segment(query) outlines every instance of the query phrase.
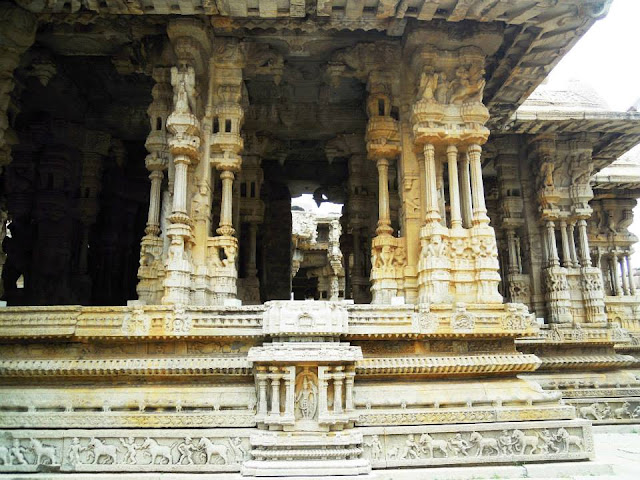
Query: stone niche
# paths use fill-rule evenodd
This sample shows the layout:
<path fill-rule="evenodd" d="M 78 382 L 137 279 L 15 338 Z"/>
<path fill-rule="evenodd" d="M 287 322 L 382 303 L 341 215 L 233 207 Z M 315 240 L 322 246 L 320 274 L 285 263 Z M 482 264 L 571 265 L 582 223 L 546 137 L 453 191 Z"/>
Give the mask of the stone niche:
<path fill-rule="evenodd" d="M 362 457 L 362 434 L 348 430 L 342 433 L 344 428 L 352 428 L 358 417 L 354 404 L 355 362 L 362 359 L 362 350 L 338 339 L 339 335 L 346 333 L 348 326 L 348 311 L 338 303 L 319 301 L 286 302 L 274 301 L 265 304 L 263 330 L 273 338 L 273 342 L 249 349 L 248 358 L 254 365 L 257 394 L 257 406 L 256 421 L 259 429 L 265 430 L 250 436 L 252 460 L 243 465 L 243 473 L 250 475 L 273 475 L 281 473 L 308 475 L 310 471 L 326 474 L 355 474 L 369 472 L 370 463 Z"/>

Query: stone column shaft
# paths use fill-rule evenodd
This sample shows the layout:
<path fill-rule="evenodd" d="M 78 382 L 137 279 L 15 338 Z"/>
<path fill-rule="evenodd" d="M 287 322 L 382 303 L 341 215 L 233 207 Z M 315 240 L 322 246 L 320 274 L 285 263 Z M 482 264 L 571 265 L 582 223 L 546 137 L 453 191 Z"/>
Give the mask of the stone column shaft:
<path fill-rule="evenodd" d="M 326 379 L 320 379 L 318 383 L 319 383 L 319 387 L 318 410 L 318 414 L 321 415 L 327 413 L 327 391 L 328 383 Z"/>
<path fill-rule="evenodd" d="M 562 253 L 563 251 L 562 266 L 565 267 L 573 267 L 573 262 L 572 262 L 568 235 L 566 222 L 562 221 L 560 223 L 560 227 L 562 243 Z"/>
<path fill-rule="evenodd" d="M 221 172 L 220 176 L 222 183 L 221 206 L 219 227 L 217 230 L 218 234 L 231 236 L 236 232 L 233 228 L 232 210 L 233 198 L 233 188 L 234 172 L 227 170 Z"/>
<path fill-rule="evenodd" d="M 617 296 L 622 296 L 623 293 L 622 288 L 620 281 L 620 276 L 618 272 L 618 262 L 617 253 L 613 252 L 612 251 L 610 259 L 610 268 L 612 276 L 613 283 L 614 289 L 614 294 Z"/>
<path fill-rule="evenodd" d="M 271 384 L 271 391 L 272 389 L 271 398 L 271 415 L 280 415 L 280 392 L 279 388 L 281 375 L 277 373 L 270 374 Z"/>
<path fill-rule="evenodd" d="M 425 188 L 426 206 L 426 223 L 439 222 L 441 217 L 439 212 L 437 186 L 436 180 L 435 147 L 431 144 L 424 144 L 425 175 L 426 189 Z"/>
<path fill-rule="evenodd" d="M 630 295 L 629 288 L 627 271 L 626 273 L 625 269 L 626 265 L 625 261 L 625 257 L 624 255 L 619 258 L 620 273 L 623 292 L 624 295 Z"/>
<path fill-rule="evenodd" d="M 556 243 L 555 234 L 555 226 L 553 221 L 546 221 L 546 234 L 548 250 L 548 257 L 549 266 L 559 266 L 559 260 Z"/>
<path fill-rule="evenodd" d="M 580 248 L 580 262 L 583 267 L 591 267 L 591 262 L 587 230 L 587 221 L 581 218 L 578 222 L 578 228 Z"/>
<path fill-rule="evenodd" d="M 472 224 L 472 200 L 471 196 L 470 169 L 470 162 L 467 154 L 462 154 L 461 167 L 459 171 L 460 180 L 461 208 L 462 220 L 464 228 L 470 228 Z"/>
<path fill-rule="evenodd" d="M 258 415 L 266 415 L 268 407 L 267 406 L 267 378 L 265 373 L 257 373 L 258 383 Z"/>
<path fill-rule="evenodd" d="M 190 162 L 189 156 L 183 155 L 177 155 L 174 159 L 175 166 L 174 183 L 173 205 L 172 214 L 181 214 L 186 215 L 187 213 L 186 205 L 187 201 L 188 175 L 188 169 Z"/>
<path fill-rule="evenodd" d="M 450 208 L 451 228 L 460 228 L 462 225 L 459 188 L 458 181 L 458 150 L 454 145 L 450 145 L 447 149 L 449 186 Z"/>
<path fill-rule="evenodd" d="M 285 384 L 285 415 L 289 417 L 293 417 L 294 415 L 293 383 L 291 378 L 289 374 L 287 373 L 284 378 Z"/>
<path fill-rule="evenodd" d="M 345 389 L 345 411 L 350 412 L 354 410 L 353 397 L 353 390 L 355 373 L 351 371 L 346 372 Z"/>
<path fill-rule="evenodd" d="M 635 287 L 633 275 L 630 262 L 630 258 L 629 254 L 625 254 L 626 270 L 627 270 L 629 289 L 629 294 L 631 295 L 635 295 Z"/>
<path fill-rule="evenodd" d="M 489 220 L 485 203 L 484 190 L 482 175 L 481 158 L 482 148 L 478 145 L 471 145 L 468 150 L 468 154 L 470 163 L 473 210 L 473 224 L 488 224 Z"/>
<path fill-rule="evenodd" d="M 257 225 L 254 221 L 249 224 L 249 247 L 248 245 L 249 253 L 248 260 L 247 271 L 254 275 L 257 270 L 256 263 L 256 249 Z"/>
<path fill-rule="evenodd" d="M 161 201 L 161 187 L 164 174 L 161 170 L 153 170 L 149 176 L 151 181 L 150 192 L 150 199 L 147 224 L 145 231 L 145 234 L 157 236 L 160 231 L 160 225 L 159 220 Z"/>
<path fill-rule="evenodd" d="M 342 367 L 336 367 L 340 369 L 337 374 L 336 372 L 333 377 L 334 381 L 334 399 L 333 408 L 334 414 L 340 414 L 343 412 L 342 391 L 343 383 L 345 376 L 343 372 L 341 371 Z"/>
<path fill-rule="evenodd" d="M 376 231 L 376 235 L 390 235 L 393 231 L 391 227 L 390 214 L 389 192 L 388 185 L 388 174 L 389 160 L 383 158 L 379 158 L 376 163 L 378 171 L 379 197 L 379 214 L 378 225 Z"/>
<path fill-rule="evenodd" d="M 508 272 L 511 274 L 515 274 L 519 273 L 519 269 L 518 262 L 515 239 L 515 232 L 513 229 L 509 229 L 506 231 L 507 239 L 509 259 Z"/>
<path fill-rule="evenodd" d="M 568 228 L 569 243 L 572 263 L 575 268 L 580 266 L 577 255 L 575 242 L 575 238 L 574 231 L 575 227 L 574 223 L 569 223 L 567 228 Z"/>

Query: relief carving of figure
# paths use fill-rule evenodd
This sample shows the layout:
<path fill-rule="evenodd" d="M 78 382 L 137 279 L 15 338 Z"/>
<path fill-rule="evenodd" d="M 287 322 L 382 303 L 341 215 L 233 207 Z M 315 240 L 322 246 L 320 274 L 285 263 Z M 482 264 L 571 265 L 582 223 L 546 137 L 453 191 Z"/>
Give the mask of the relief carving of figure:
<path fill-rule="evenodd" d="M 72 465 L 77 465 L 82 462 L 80 462 L 80 453 L 85 450 L 81 446 L 79 439 L 76 437 L 74 437 L 69 448 L 67 456 L 68 462 Z"/>
<path fill-rule="evenodd" d="M 13 459 L 12 461 L 10 458 L 10 464 L 23 465 L 29 464 L 28 463 L 24 456 L 25 447 L 21 446 L 19 439 L 14 439 L 12 447 L 10 449 L 10 455 Z"/>
<path fill-rule="evenodd" d="M 180 465 L 184 464 L 185 460 L 187 465 L 194 465 L 193 454 L 196 448 L 192 441 L 191 437 L 187 436 L 183 441 L 178 444 L 177 449 L 180 455 L 177 464 Z"/>
<path fill-rule="evenodd" d="M 575 445 L 579 450 L 583 450 L 583 443 L 581 438 L 577 436 L 569 434 L 569 433 L 565 428 L 561 427 L 557 432 L 555 437 L 557 441 L 561 443 L 563 447 L 563 453 L 568 453 L 571 445 Z"/>
<path fill-rule="evenodd" d="M 121 443 L 125 449 L 125 456 L 123 462 L 129 464 L 136 464 L 137 460 L 136 458 L 138 445 L 136 445 L 134 437 L 128 437 L 128 439 L 120 438 Z"/>
<path fill-rule="evenodd" d="M 173 100 L 175 112 L 184 114 L 195 113 L 195 71 L 193 67 L 189 66 L 184 66 L 179 69 L 176 67 L 172 67 L 171 72 L 171 84 L 174 90 Z"/>
<path fill-rule="evenodd" d="M 436 102 L 435 94 L 438 84 L 439 74 L 435 72 L 431 71 L 423 71 L 421 75 L 419 87 L 419 91 L 418 95 L 420 99 L 429 102 Z"/>
<path fill-rule="evenodd" d="M 379 460 L 382 456 L 382 445 L 379 439 L 378 435 L 372 435 L 370 440 L 364 442 L 364 445 L 371 449 L 370 460 Z"/>
<path fill-rule="evenodd" d="M 464 67 L 462 66 L 457 68 L 455 73 L 456 77 L 452 82 L 453 90 L 451 94 L 450 103 L 455 104 L 459 104 L 475 102 L 481 102 L 485 84 L 484 75 L 484 70 L 476 67 Z"/>
<path fill-rule="evenodd" d="M 400 458 L 407 459 L 415 459 L 420 457 L 421 452 L 421 448 L 415 440 L 414 434 L 409 434 L 400 454 Z"/>
<path fill-rule="evenodd" d="M 472 446 L 467 440 L 463 439 L 461 434 L 457 433 L 453 438 L 449 440 L 449 444 L 451 449 L 456 456 L 461 453 L 465 456 L 468 456 L 468 451 Z"/>
<path fill-rule="evenodd" d="M 302 372 L 302 382 L 295 399 L 296 407 L 300 414 L 300 418 L 307 420 L 312 419 L 315 417 L 317 406 L 317 398 L 318 394 L 316 385 L 312 376 L 309 372 Z"/>
<path fill-rule="evenodd" d="M 547 157 L 545 157 L 542 162 L 540 168 L 540 177 L 542 180 L 542 186 L 546 188 L 553 188 L 554 184 L 553 175 L 554 175 L 555 165 L 551 159 Z"/>

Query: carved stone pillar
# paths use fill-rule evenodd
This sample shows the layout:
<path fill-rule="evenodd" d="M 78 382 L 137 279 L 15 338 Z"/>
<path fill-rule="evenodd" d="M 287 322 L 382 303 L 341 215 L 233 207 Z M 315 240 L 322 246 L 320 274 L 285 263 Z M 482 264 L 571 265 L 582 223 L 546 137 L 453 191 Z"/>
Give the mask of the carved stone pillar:
<path fill-rule="evenodd" d="M 390 235 L 394 232 L 391 227 L 389 197 L 388 180 L 388 174 L 389 160 L 385 158 L 379 158 L 376 162 L 378 172 L 379 194 L 379 214 L 378 225 L 376 231 L 377 235 Z"/>
<path fill-rule="evenodd" d="M 462 228 L 462 223 L 458 177 L 458 151 L 456 146 L 451 145 L 447 147 L 449 186 L 450 208 L 451 228 Z"/>
<path fill-rule="evenodd" d="M 349 367 L 346 371 L 345 386 L 345 411 L 348 413 L 354 411 L 353 390 L 354 385 L 355 373 L 353 367 Z"/>
<path fill-rule="evenodd" d="M 334 391 L 334 395 L 333 410 L 334 414 L 341 414 L 343 411 L 343 400 L 342 396 L 343 388 L 343 383 L 345 378 L 344 367 L 340 366 L 334 367 L 333 379 Z"/>
<path fill-rule="evenodd" d="M 473 207 L 473 224 L 489 224 L 489 219 L 485 203 L 484 185 L 483 184 L 481 166 L 481 154 L 482 150 L 480 145 L 475 144 L 468 146 L 468 155 L 470 163 L 471 177 L 471 184 Z"/>
<path fill-rule="evenodd" d="M 459 178 L 461 201 L 462 224 L 464 228 L 470 228 L 472 225 L 472 201 L 471 194 L 470 171 L 470 164 L 468 155 L 464 153 L 461 160 L 459 173 L 460 179 Z"/>
<path fill-rule="evenodd" d="M 576 247 L 575 242 L 575 222 L 569 222 L 568 227 L 568 233 L 570 250 L 572 265 L 575 267 L 579 267 L 580 265 L 577 255 Z"/>
<path fill-rule="evenodd" d="M 520 273 L 519 268 L 519 264 L 518 253 L 516 247 L 516 241 L 515 230 L 511 229 L 506 230 L 508 249 L 508 256 L 509 260 L 508 271 L 511 274 L 515 274 Z"/>
<path fill-rule="evenodd" d="M 548 257 L 548 262 L 549 266 L 554 267 L 560 265 L 557 248 L 555 234 L 555 226 L 554 222 L 550 220 L 546 220 L 545 227 Z"/>
<path fill-rule="evenodd" d="M 190 219 L 187 213 L 187 197 L 189 178 L 189 165 L 199 160 L 200 124 L 195 114 L 195 71 L 193 67 L 184 65 L 179 68 L 173 67 L 171 71 L 171 82 L 174 89 L 173 110 L 167 121 L 167 128 L 170 133 L 169 148 L 173 156 L 174 174 L 172 213 L 169 218 L 171 223 L 168 229 L 170 244 L 164 283 L 165 291 L 162 302 L 170 304 L 188 304 L 190 300 L 192 267 L 189 253 L 193 240 Z"/>
<path fill-rule="evenodd" d="M 257 414 L 259 417 L 263 417 L 267 415 L 268 410 L 267 397 L 267 378 L 266 367 L 262 366 L 258 366 L 256 375 L 258 384 L 258 403 Z"/>
<path fill-rule="evenodd" d="M 563 254 L 562 261 L 562 266 L 566 268 L 572 267 L 573 265 L 571 254 L 567 229 L 567 223 L 564 221 L 560 221 L 560 228 L 562 244 L 562 250 Z"/>
<path fill-rule="evenodd" d="M 630 295 L 629 289 L 628 278 L 627 274 L 626 269 L 625 255 L 623 253 L 618 260 L 619 262 L 620 274 L 622 286 L 623 295 Z"/>
<path fill-rule="evenodd" d="M 629 294 L 631 295 L 635 295 L 636 291 L 635 284 L 630 262 L 630 256 L 627 252 L 624 257 L 625 259 L 626 264 L 626 268 L 628 276 Z"/>
<path fill-rule="evenodd" d="M 153 77 L 156 82 L 152 90 L 153 100 L 148 110 L 150 125 L 150 130 L 145 143 L 145 147 L 149 153 L 145 159 L 146 168 L 151 172 L 149 176 L 151 181 L 148 218 L 144 236 L 141 242 L 140 259 L 140 266 L 138 270 L 138 284 L 136 288 L 139 299 L 148 304 L 155 304 L 160 303 L 163 291 L 162 282 L 164 274 L 163 247 L 164 242 L 160 234 L 160 215 L 162 203 L 162 183 L 164 172 L 168 166 L 168 150 L 166 120 L 172 108 L 172 96 L 169 69 L 165 68 L 154 68 Z M 161 232 L 165 235 L 169 232 Z"/>
<path fill-rule="evenodd" d="M 215 230 L 218 236 L 208 239 L 207 261 L 209 270 L 208 275 L 211 279 L 210 288 L 210 302 L 214 304 L 224 304 L 225 300 L 237 298 L 237 279 L 238 275 L 236 261 L 238 253 L 238 243 L 233 226 L 233 180 L 241 168 L 244 143 L 241 133 L 244 117 L 244 110 L 241 104 L 243 77 L 242 70 L 244 55 L 240 45 L 236 39 L 217 39 L 221 44 L 213 60 L 212 77 L 213 105 L 212 109 L 213 121 L 212 127 L 213 132 L 210 138 L 211 161 L 219 172 L 222 183 L 222 195 L 219 227 Z"/>
<path fill-rule="evenodd" d="M 406 257 L 403 240 L 392 236 L 393 231 L 391 227 L 388 182 L 388 169 L 390 159 L 397 157 L 400 152 L 399 126 L 397 121 L 391 114 L 391 75 L 382 72 L 374 71 L 369 76 L 367 87 L 369 93 L 367 103 L 368 122 L 366 136 L 368 158 L 376 163 L 378 168 L 379 186 L 379 216 L 378 227 L 376 231 L 377 236 L 372 240 L 372 249 L 371 254 L 372 260 L 371 281 L 372 303 L 391 303 L 391 299 L 401 294 L 399 289 L 402 278 L 402 264 L 399 260 Z"/>
<path fill-rule="evenodd" d="M 610 269 L 612 277 L 614 287 L 614 291 L 616 296 L 623 296 L 623 291 L 621 283 L 621 279 L 620 275 L 618 271 L 618 256 L 615 250 L 611 252 L 610 259 Z"/>
<path fill-rule="evenodd" d="M 584 267 L 591 267 L 591 261 L 587 229 L 587 221 L 583 218 L 577 221 L 579 238 L 580 248 L 580 264 Z"/>
<path fill-rule="evenodd" d="M 280 415 L 280 383 L 281 375 L 278 367 L 270 367 L 270 371 L 269 378 L 271 382 L 271 415 L 278 416 Z"/>

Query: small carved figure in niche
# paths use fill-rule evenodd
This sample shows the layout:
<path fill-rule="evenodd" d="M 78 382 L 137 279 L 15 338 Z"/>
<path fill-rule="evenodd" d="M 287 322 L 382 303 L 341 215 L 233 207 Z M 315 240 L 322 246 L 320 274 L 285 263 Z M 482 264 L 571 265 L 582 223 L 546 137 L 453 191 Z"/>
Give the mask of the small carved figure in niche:
<path fill-rule="evenodd" d="M 477 67 L 464 67 L 462 66 L 457 68 L 455 73 L 456 79 L 452 81 L 453 90 L 450 99 L 450 103 L 455 104 L 461 104 L 481 101 L 485 84 L 484 75 L 484 70 Z"/>
<path fill-rule="evenodd" d="M 541 449 L 542 453 L 548 453 L 550 449 L 553 453 L 558 453 L 559 449 L 555 444 L 555 439 L 551 434 L 548 429 L 544 429 L 539 435 L 542 442 Z"/>
<path fill-rule="evenodd" d="M 499 438 L 500 447 L 502 451 L 503 455 L 513 455 L 514 453 L 513 447 L 515 443 L 515 441 L 511 435 L 505 430 L 504 430 Z"/>
<path fill-rule="evenodd" d="M 236 463 L 240 463 L 247 457 L 247 453 L 242 444 L 242 439 L 239 437 L 235 437 L 231 439 L 230 438 L 229 442 L 234 455 L 235 461 Z"/>
<path fill-rule="evenodd" d="M 171 68 L 171 84 L 174 90 L 173 100 L 175 112 L 184 114 L 195 113 L 195 71 L 193 67 L 189 66 L 182 66 L 179 70 L 176 66 Z"/>
<path fill-rule="evenodd" d="M 437 102 L 443 104 L 447 103 L 447 98 L 449 90 L 449 83 L 447 80 L 447 76 L 445 72 L 441 72 L 439 75 L 439 81 L 435 93 L 435 98 Z"/>
<path fill-rule="evenodd" d="M 555 165 L 552 160 L 548 157 L 544 157 L 543 161 L 540 168 L 540 173 L 543 185 L 543 187 L 548 188 L 554 188 L 554 183 L 553 176 L 555 168 Z"/>
<path fill-rule="evenodd" d="M 26 465 L 28 463 L 24 456 L 24 452 L 26 448 L 20 445 L 20 439 L 14 439 L 13 444 L 10 450 L 10 453 L 12 457 L 11 464 L 22 465 Z"/>
<path fill-rule="evenodd" d="M 177 449 L 180 455 L 177 464 L 182 465 L 185 460 L 187 465 L 194 465 L 193 454 L 196 448 L 192 441 L 191 437 L 187 436 L 184 440 L 178 444 Z"/>
<path fill-rule="evenodd" d="M 134 437 L 128 437 L 128 439 L 120 438 L 121 443 L 125 449 L 124 463 L 133 464 L 137 464 L 137 458 L 136 460 L 138 445 L 136 445 Z"/>
<path fill-rule="evenodd" d="M 371 448 L 371 452 L 370 456 L 371 460 L 379 460 L 382 455 L 382 445 L 379 439 L 378 435 L 372 435 L 370 440 L 364 442 L 366 446 Z"/>
<path fill-rule="evenodd" d="M 408 459 L 414 459 L 419 458 L 421 452 L 421 448 L 415 440 L 414 434 L 409 434 L 406 441 L 399 458 Z"/>
<path fill-rule="evenodd" d="M 80 441 L 79 441 L 78 437 L 74 437 L 69 448 L 67 456 L 68 462 L 72 465 L 77 465 L 82 462 L 80 462 L 80 455 L 85 449 L 81 447 Z"/>
<path fill-rule="evenodd" d="M 1 465 L 10 465 L 10 448 L 5 446 L 0 446 L 0 459 Z"/>
<path fill-rule="evenodd" d="M 315 415 L 317 407 L 317 388 L 309 372 L 303 373 L 301 386 L 296 396 L 296 406 L 299 411 L 302 418 L 306 420 L 313 419 Z"/>
<path fill-rule="evenodd" d="M 432 103 L 436 101 L 435 94 L 438 84 L 439 74 L 433 71 L 433 69 L 425 69 L 421 75 L 419 87 L 419 91 L 418 96 L 423 100 Z"/>
<path fill-rule="evenodd" d="M 450 447 L 453 452 L 457 457 L 461 452 L 464 456 L 468 456 L 468 451 L 472 446 L 467 440 L 463 439 L 461 434 L 457 433 L 453 438 L 449 440 Z"/>

